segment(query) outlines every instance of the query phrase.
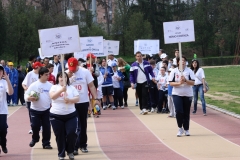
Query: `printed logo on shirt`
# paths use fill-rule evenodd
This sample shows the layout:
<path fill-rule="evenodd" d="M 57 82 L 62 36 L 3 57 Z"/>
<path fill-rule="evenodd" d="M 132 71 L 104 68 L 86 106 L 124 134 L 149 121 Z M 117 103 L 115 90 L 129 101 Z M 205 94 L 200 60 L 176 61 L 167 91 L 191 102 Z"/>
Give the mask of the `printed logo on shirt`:
<path fill-rule="evenodd" d="M 76 78 L 76 80 L 83 80 L 83 78 L 79 77 L 80 78 Z"/>
<path fill-rule="evenodd" d="M 39 93 L 48 92 L 50 91 L 42 88 L 38 88 Z"/>
<path fill-rule="evenodd" d="M 0 86 L 0 88 L 3 88 L 3 86 Z"/>

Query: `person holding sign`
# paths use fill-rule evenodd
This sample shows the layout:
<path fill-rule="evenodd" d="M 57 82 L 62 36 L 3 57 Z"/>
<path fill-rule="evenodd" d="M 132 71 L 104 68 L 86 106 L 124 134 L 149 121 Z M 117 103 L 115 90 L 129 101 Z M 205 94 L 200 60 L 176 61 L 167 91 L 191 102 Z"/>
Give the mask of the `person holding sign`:
<path fill-rule="evenodd" d="M 74 148 L 77 137 L 76 131 L 78 119 L 77 118 L 77 113 L 75 108 L 74 103 L 77 103 L 79 100 L 79 94 L 76 88 L 70 85 L 69 79 L 67 74 L 64 71 L 65 77 L 66 87 L 63 80 L 62 72 L 58 72 L 56 80 L 56 85 L 53 85 L 50 90 L 49 93 L 52 100 L 52 106 L 50 110 L 50 120 L 56 139 L 58 150 L 58 156 L 60 160 L 65 158 L 65 151 L 67 152 L 70 160 L 74 159 L 73 151 L 74 153 Z"/>
<path fill-rule="evenodd" d="M 93 82 L 94 80 L 90 72 L 86 69 L 78 66 L 78 61 L 76 58 L 72 57 L 68 59 L 68 70 L 66 71 L 69 77 L 71 85 L 73 85 L 77 90 L 78 91 L 80 100 L 76 103 L 75 102 L 75 107 L 78 114 L 78 127 L 77 129 L 78 133 L 78 137 L 75 146 L 74 151 L 74 155 L 78 155 L 78 151 L 79 147 L 82 152 L 86 153 L 88 152 L 87 147 L 87 128 L 88 108 L 90 111 L 93 109 L 89 108 L 89 103 L 88 88 L 92 96 L 92 97 L 95 101 L 95 104 L 99 105 L 99 102 L 97 98 L 97 94 L 96 89 Z"/>
<path fill-rule="evenodd" d="M 155 76 L 153 72 L 153 70 L 148 61 L 143 60 L 142 53 L 138 51 L 135 56 L 137 61 L 133 63 L 132 64 L 130 70 L 130 80 L 132 89 L 135 89 L 136 87 L 136 91 L 137 93 L 139 98 L 140 110 L 142 111 L 139 113 L 144 115 L 149 113 L 148 112 L 146 109 L 148 108 L 148 94 L 150 78 L 149 77 L 149 73 L 152 77 L 152 81 L 155 81 Z"/>
<path fill-rule="evenodd" d="M 189 130 L 190 114 L 190 109 L 192 101 L 193 93 L 192 86 L 194 85 L 195 77 L 195 76 L 193 72 L 190 68 L 186 67 L 186 61 L 187 61 L 186 57 L 182 56 L 182 67 L 180 65 L 180 59 L 178 56 L 177 60 L 178 68 L 173 69 L 170 74 L 169 77 L 169 82 L 172 87 L 173 85 L 172 96 L 175 108 L 177 122 L 179 129 L 177 135 L 179 137 L 183 135 L 185 129 L 185 134 L 186 136 L 190 136 Z M 183 69 L 181 71 L 180 68 L 182 68 Z"/>
<path fill-rule="evenodd" d="M 31 125 L 33 133 L 32 136 L 32 140 L 28 146 L 33 147 L 37 141 L 38 143 L 40 138 L 39 133 L 41 125 L 42 125 L 42 130 L 43 128 L 42 135 L 43 135 L 42 142 L 43 149 L 52 149 L 51 144 L 50 146 L 51 132 L 51 128 L 49 118 L 49 113 L 51 101 L 49 94 L 49 90 L 52 86 L 52 84 L 48 81 L 49 75 L 49 71 L 47 68 L 43 67 L 39 70 L 39 77 L 38 81 L 32 83 L 29 87 L 25 93 L 25 100 L 29 102 L 30 100 L 31 102 L 30 110 L 31 120 Z"/>
<path fill-rule="evenodd" d="M 6 152 L 7 154 L 8 150 L 6 146 L 7 142 L 6 135 L 7 137 L 7 127 L 8 129 L 7 120 L 8 111 L 7 100 L 7 94 L 5 93 L 8 93 L 8 95 L 12 95 L 13 93 L 13 88 L 10 81 L 8 76 L 5 70 L 4 71 L 4 67 L 0 65 L 0 144 L 2 149 L 5 154 Z M 1 154 L 1 149 L 0 152 Z"/>

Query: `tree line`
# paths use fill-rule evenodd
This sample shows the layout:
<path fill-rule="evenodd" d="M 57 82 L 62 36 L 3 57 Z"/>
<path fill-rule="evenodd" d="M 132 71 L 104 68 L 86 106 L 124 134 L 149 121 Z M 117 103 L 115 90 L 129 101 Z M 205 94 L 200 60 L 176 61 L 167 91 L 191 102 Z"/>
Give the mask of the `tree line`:
<path fill-rule="evenodd" d="M 237 44 L 238 36 L 240 29 L 240 0 L 114 0 L 97 0 L 97 5 L 104 8 L 106 17 L 106 23 L 97 22 L 93 22 L 93 18 L 97 13 L 93 14 L 90 7 L 92 0 L 56 0 L 52 1 L 44 0 L 5 0 L 7 4 L 0 0 L 0 56 L 12 59 L 18 63 L 30 55 L 38 55 L 39 42 L 38 29 L 58 27 L 70 25 L 79 25 L 80 36 L 103 36 L 107 39 L 120 40 L 120 54 L 127 55 L 133 55 L 133 41 L 137 39 L 160 39 L 160 48 L 164 48 L 169 55 L 173 57 L 174 50 L 178 44 L 164 45 L 163 22 L 194 19 L 195 31 L 195 42 L 187 43 L 183 43 L 183 53 L 192 57 L 194 53 L 201 57 L 206 57 L 234 55 Z M 72 19 L 67 14 L 72 5 L 76 5 L 76 3 L 82 5 L 83 10 L 81 16 L 77 13 L 73 13 Z M 114 4 L 114 16 L 111 22 L 109 16 L 110 1 Z"/>

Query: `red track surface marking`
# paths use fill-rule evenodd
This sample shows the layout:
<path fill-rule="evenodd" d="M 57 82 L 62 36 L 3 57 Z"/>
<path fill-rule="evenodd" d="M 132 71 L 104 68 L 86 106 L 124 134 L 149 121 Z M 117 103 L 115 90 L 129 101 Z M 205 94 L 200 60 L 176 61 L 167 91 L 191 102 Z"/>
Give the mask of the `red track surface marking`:
<path fill-rule="evenodd" d="M 1 153 L 0 158 L 2 160 L 30 160 L 31 154 L 31 149 L 28 144 L 31 140 L 31 135 L 28 134 L 28 130 L 30 129 L 30 124 L 28 116 L 28 112 L 26 108 L 27 107 L 21 107 L 21 108 L 8 118 L 8 123 L 9 129 L 8 127 L 7 142 L 8 154 Z"/>
<path fill-rule="evenodd" d="M 102 111 L 101 118 L 95 119 L 95 123 L 100 145 L 104 153 L 112 160 L 120 159 L 123 160 L 131 160 L 129 159 L 136 160 L 146 159 L 157 160 L 162 159 L 166 160 L 175 159 L 180 160 L 185 158 L 168 148 L 157 139 L 137 118 L 129 109 L 125 108 L 126 109 L 118 109 L 114 111 L 110 109 Z"/>
<path fill-rule="evenodd" d="M 239 119 L 233 117 L 219 112 L 211 109 L 207 108 L 207 116 L 203 116 L 201 106 L 199 107 L 196 115 L 191 115 L 191 120 L 192 120 L 197 123 L 212 131 L 226 139 L 238 145 L 240 145 L 240 123 Z"/>

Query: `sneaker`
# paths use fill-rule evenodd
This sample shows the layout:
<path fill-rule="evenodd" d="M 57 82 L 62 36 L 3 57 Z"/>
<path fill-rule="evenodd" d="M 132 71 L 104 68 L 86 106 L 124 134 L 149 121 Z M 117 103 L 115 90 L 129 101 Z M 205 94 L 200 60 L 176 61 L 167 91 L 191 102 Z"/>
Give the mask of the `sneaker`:
<path fill-rule="evenodd" d="M 138 102 L 137 100 L 135 106 L 138 106 Z"/>
<path fill-rule="evenodd" d="M 126 103 L 125 102 L 124 107 L 128 107 L 128 104 Z"/>
<path fill-rule="evenodd" d="M 17 106 L 17 104 L 13 103 L 13 106 Z"/>
<path fill-rule="evenodd" d="M 111 104 L 108 104 L 108 108 L 112 107 L 111 106 Z"/>
<path fill-rule="evenodd" d="M 121 106 L 122 109 L 124 109 L 124 106 Z"/>
<path fill-rule="evenodd" d="M 106 110 L 107 108 L 107 106 L 103 106 L 103 110 Z"/>
<path fill-rule="evenodd" d="M 148 111 L 145 109 L 143 109 L 143 113 L 141 114 L 145 115 L 148 114 Z"/>
<path fill-rule="evenodd" d="M 186 136 L 190 136 L 189 130 L 185 130 L 185 134 Z"/>
<path fill-rule="evenodd" d="M 78 153 L 79 155 L 78 150 L 74 150 L 73 154 L 76 155 L 78 155 Z"/>
<path fill-rule="evenodd" d="M 28 133 L 30 134 L 33 134 L 33 131 L 31 130 L 30 129 Z"/>
<path fill-rule="evenodd" d="M 117 108 L 114 106 L 112 106 L 112 109 L 115 110 Z"/>
<path fill-rule="evenodd" d="M 51 145 L 45 145 L 47 146 L 43 146 L 43 149 L 53 149 Z"/>
<path fill-rule="evenodd" d="M 192 114 L 196 114 L 196 113 L 195 109 L 192 113 Z"/>
<path fill-rule="evenodd" d="M 184 132 L 185 131 L 181 128 L 179 128 L 179 130 L 177 134 L 177 137 L 181 137 Z"/>
<path fill-rule="evenodd" d="M 59 160 L 64 160 L 64 157 L 59 157 Z"/>
<path fill-rule="evenodd" d="M 36 142 L 32 140 L 29 145 L 30 147 L 34 147 L 36 143 Z"/>
<path fill-rule="evenodd" d="M 42 129 L 42 125 L 40 128 L 40 132 L 44 131 Z"/>
<path fill-rule="evenodd" d="M 151 113 L 154 113 L 155 111 L 155 109 L 153 107 L 151 110 Z"/>
<path fill-rule="evenodd" d="M 10 103 L 6 104 L 9 106 L 10 106 Z"/>
<path fill-rule="evenodd" d="M 204 112 L 203 116 L 207 116 L 206 112 L 205 114 Z"/>
<path fill-rule="evenodd" d="M 163 108 L 161 112 L 164 113 L 166 113 L 166 108 Z"/>
<path fill-rule="evenodd" d="M 143 114 L 143 110 L 142 111 L 141 109 L 140 114 Z"/>
<path fill-rule="evenodd" d="M 2 151 L 6 154 L 8 153 L 8 149 L 6 147 L 2 147 Z"/>
<path fill-rule="evenodd" d="M 69 156 L 69 160 L 74 160 L 74 154 L 73 153 L 69 153 L 68 156 Z"/>
<path fill-rule="evenodd" d="M 22 106 L 26 106 L 26 103 L 23 103 Z"/>
<path fill-rule="evenodd" d="M 88 151 L 86 147 L 83 147 L 79 149 L 84 153 L 87 153 Z"/>

